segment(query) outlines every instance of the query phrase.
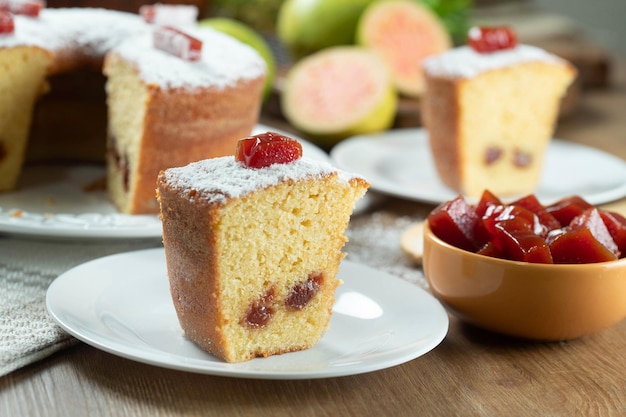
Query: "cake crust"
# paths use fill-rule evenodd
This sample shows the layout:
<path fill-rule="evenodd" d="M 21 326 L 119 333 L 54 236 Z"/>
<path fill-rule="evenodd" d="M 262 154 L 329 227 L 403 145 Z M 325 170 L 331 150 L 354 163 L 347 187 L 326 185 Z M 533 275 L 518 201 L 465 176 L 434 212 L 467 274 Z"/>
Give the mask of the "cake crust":
<path fill-rule="evenodd" d="M 159 198 L 166 210 L 162 215 L 164 237 L 168 249 L 165 253 L 172 299 L 180 321 L 188 338 L 196 343 L 203 349 L 219 357 L 225 357 L 224 344 L 224 337 L 218 326 L 214 323 L 215 318 L 220 316 L 218 279 L 204 279 L 204 275 L 214 276 L 216 269 L 217 244 L 215 235 L 208 232 L 216 228 L 214 209 L 205 203 L 194 204 L 189 200 L 180 199 L 175 190 L 160 182 Z M 203 231 L 208 233 L 188 233 L 194 229 Z"/>
<path fill-rule="evenodd" d="M 228 157 L 212 165 L 205 165 L 206 172 L 191 176 L 184 167 L 164 171 L 159 175 L 157 192 L 163 224 L 163 237 L 173 302 L 184 334 L 203 349 L 228 362 L 236 362 L 309 348 L 319 341 L 329 325 L 335 290 L 340 283 L 336 277 L 340 261 L 346 255 L 340 251 L 347 239 L 343 232 L 346 228 L 355 202 L 370 185 L 360 177 L 346 178 L 340 176 L 329 166 L 303 177 L 301 169 L 295 174 L 275 166 L 259 174 L 261 170 L 241 168 L 238 173 Z"/>
<path fill-rule="evenodd" d="M 434 77 L 426 75 L 426 92 L 422 100 L 422 106 L 424 125 L 434 127 L 427 131 L 430 149 L 436 160 L 435 167 L 442 182 L 451 188 L 457 190 L 461 189 L 459 155 L 459 127 L 460 113 L 458 95 L 460 79 L 451 80 L 443 77 Z"/>

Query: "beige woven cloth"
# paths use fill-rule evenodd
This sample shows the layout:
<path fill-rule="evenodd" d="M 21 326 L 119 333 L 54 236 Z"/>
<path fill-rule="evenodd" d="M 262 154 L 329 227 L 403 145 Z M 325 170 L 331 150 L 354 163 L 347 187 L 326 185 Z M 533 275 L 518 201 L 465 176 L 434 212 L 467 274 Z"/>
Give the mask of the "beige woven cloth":
<path fill-rule="evenodd" d="M 45 299 L 47 289 L 51 282 L 62 273 L 75 266 L 90 260 L 115 253 L 161 246 L 160 239 L 133 241 L 71 241 L 23 239 L 12 237 L 0 237 L 0 376 L 46 357 L 55 352 L 76 343 L 76 339 L 71 337 L 57 326 L 46 310 Z"/>

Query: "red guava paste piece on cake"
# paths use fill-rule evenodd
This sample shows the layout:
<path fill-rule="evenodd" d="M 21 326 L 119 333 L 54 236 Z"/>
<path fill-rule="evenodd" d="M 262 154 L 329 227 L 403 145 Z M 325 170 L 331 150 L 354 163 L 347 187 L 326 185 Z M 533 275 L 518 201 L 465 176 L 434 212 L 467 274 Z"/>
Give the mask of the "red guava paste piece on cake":
<path fill-rule="evenodd" d="M 267 132 L 242 139 L 238 142 L 235 153 L 235 159 L 250 168 L 263 168 L 278 163 L 284 164 L 292 162 L 302 157 L 302 147 L 300 143 L 294 139 L 288 137 L 274 132 Z"/>
<path fill-rule="evenodd" d="M 429 214 L 428 218 L 429 226 L 435 235 L 444 241 L 458 248 L 474 252 L 482 246 L 476 239 L 474 232 L 476 225 L 479 219 L 473 207 L 467 203 L 462 196 L 457 196 L 455 199 L 442 203 Z"/>
<path fill-rule="evenodd" d="M 561 227 L 561 223 L 542 205 L 534 194 L 529 195 L 521 198 L 510 204 L 526 208 L 535 214 L 536 214 L 538 218 L 540 223 L 548 229 L 548 231 L 557 229 Z"/>
<path fill-rule="evenodd" d="M 553 235 L 549 235 L 547 241 L 550 247 L 553 257 L 554 263 L 592 263 L 610 261 L 618 259 L 618 249 L 600 215 L 598 209 L 594 208 L 585 211 L 584 213 L 572 220 L 571 224 L 560 232 Z"/>
<path fill-rule="evenodd" d="M 146 23 L 161 25 L 187 26 L 196 25 L 198 13 L 198 7 L 191 5 L 165 4 L 158 4 L 146 5 L 142 5 L 139 10 L 139 13 Z"/>
<path fill-rule="evenodd" d="M 163 26 L 161 27 L 156 27 L 153 32 L 153 37 L 154 47 L 158 49 L 188 61 L 196 61 L 200 59 L 202 55 L 202 41 L 178 29 L 167 26 Z"/>
<path fill-rule="evenodd" d="M 480 27 L 472 27 L 468 33 L 468 45 L 477 52 L 482 53 L 490 53 L 503 50 L 515 48 L 517 44 L 517 37 L 512 28 L 505 26 L 498 26 L 490 27 L 482 26 Z"/>
<path fill-rule="evenodd" d="M 41 0 L 0 0 L 0 11 L 9 12 L 15 15 L 23 15 L 31 17 L 38 17 L 40 12 L 45 6 L 45 1 Z"/>
<path fill-rule="evenodd" d="M 531 223 L 520 217 L 513 217 L 499 222 L 495 225 L 494 246 L 499 247 L 502 253 L 506 259 L 517 261 L 537 263 L 553 263 L 550 249 L 545 240 L 534 232 Z"/>
<path fill-rule="evenodd" d="M 10 35 L 14 33 L 14 21 L 13 17 L 11 13 L 7 12 L 0 11 L 0 35 Z"/>
<path fill-rule="evenodd" d="M 568 226 L 574 218 L 582 214 L 586 210 L 594 207 L 582 198 L 578 196 L 571 196 L 560 200 L 550 205 L 546 206 L 546 211 L 549 213 L 559 221 L 562 227 Z"/>
<path fill-rule="evenodd" d="M 618 213 L 601 210 L 599 212 L 602 219 L 609 232 L 618 248 L 620 257 L 626 256 L 626 218 Z"/>

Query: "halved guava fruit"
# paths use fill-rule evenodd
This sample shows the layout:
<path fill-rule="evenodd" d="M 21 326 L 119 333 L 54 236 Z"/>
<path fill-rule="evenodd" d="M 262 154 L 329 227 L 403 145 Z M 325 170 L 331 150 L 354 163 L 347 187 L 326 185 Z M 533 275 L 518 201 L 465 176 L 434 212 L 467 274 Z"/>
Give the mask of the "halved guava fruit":
<path fill-rule="evenodd" d="M 371 4 L 361 16 L 357 30 L 357 42 L 361 45 L 376 51 L 388 66 L 398 92 L 408 97 L 418 97 L 424 92 L 424 80 L 421 62 L 425 57 L 445 51 L 452 46 L 452 41 L 441 20 L 427 7 L 414 0 L 378 0 Z"/>
<path fill-rule="evenodd" d="M 284 115 L 293 126 L 326 145 L 332 145 L 341 139 L 352 135 L 376 132 L 389 128 L 393 122 L 397 106 L 397 94 L 393 86 L 386 67 L 375 52 L 360 47 L 352 46 L 338 46 L 317 52 L 297 62 L 291 69 L 287 75 L 281 96 L 281 106 Z"/>

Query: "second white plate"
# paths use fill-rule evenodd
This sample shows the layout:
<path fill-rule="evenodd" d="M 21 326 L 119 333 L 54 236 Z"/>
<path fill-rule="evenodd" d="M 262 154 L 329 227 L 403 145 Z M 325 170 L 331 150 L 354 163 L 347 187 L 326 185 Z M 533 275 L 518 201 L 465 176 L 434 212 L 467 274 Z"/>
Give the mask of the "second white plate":
<path fill-rule="evenodd" d="M 59 276 L 48 289 L 46 301 L 48 310 L 61 327 L 82 341 L 108 352 L 137 361 L 163 367 L 199 373 L 246 378 L 278 379 L 326 378 L 369 372 L 397 365 L 416 358 L 435 348 L 444 338 L 448 329 L 448 316 L 441 304 L 430 294 L 416 286 L 386 273 L 346 261 L 342 262 L 338 276 L 345 282 L 338 288 L 329 330 L 317 345 L 307 350 L 231 364 L 222 361 L 200 349 L 185 337 L 179 325 L 170 295 L 163 249 L 151 249 L 108 256 L 78 266 Z"/>
<path fill-rule="evenodd" d="M 392 130 L 378 134 L 358 136 L 344 140 L 334 147 L 331 152 L 331 158 L 338 167 L 361 174 L 370 181 L 374 190 L 399 197 L 437 204 L 453 199 L 458 195 L 440 181 L 433 162 L 428 143 L 427 132 L 420 128 Z M 546 205 L 567 196 L 578 195 L 593 204 L 601 204 L 616 200 L 626 195 L 626 162 L 615 156 L 593 148 L 556 139 L 552 139 L 547 150 L 542 176 L 535 194 Z"/>

